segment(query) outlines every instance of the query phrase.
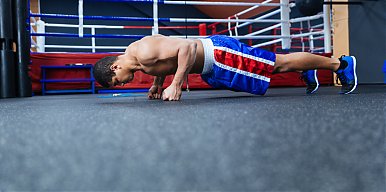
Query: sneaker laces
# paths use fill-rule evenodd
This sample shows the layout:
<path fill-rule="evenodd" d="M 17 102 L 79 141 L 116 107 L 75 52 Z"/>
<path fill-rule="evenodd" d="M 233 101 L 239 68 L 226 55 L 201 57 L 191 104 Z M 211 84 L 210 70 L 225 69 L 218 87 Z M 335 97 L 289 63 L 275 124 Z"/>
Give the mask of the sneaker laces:
<path fill-rule="evenodd" d="M 341 73 L 337 73 L 337 75 L 342 84 L 347 84 L 347 78 L 343 72 Z"/>
<path fill-rule="evenodd" d="M 343 71 L 339 73 L 336 72 L 337 75 L 339 79 L 342 84 L 346 84 L 347 82 L 347 78 L 344 74 Z M 339 58 L 338 58 L 341 63 L 342 63 L 342 61 L 345 56 L 346 55 L 343 55 Z M 336 83 L 339 84 L 338 79 L 336 79 Z M 338 70 L 339 72 L 339 69 Z"/>

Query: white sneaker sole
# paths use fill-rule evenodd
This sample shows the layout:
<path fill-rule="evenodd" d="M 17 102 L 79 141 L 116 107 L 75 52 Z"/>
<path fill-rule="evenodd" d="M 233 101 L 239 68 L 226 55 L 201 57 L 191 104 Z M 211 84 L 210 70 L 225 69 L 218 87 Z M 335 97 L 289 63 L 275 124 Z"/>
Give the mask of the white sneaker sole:
<path fill-rule="evenodd" d="M 314 77 L 316 81 L 317 85 L 315 88 L 310 94 L 312 94 L 318 90 L 319 86 L 319 82 L 317 76 L 317 70 L 315 70 Z"/>
<path fill-rule="evenodd" d="M 316 81 L 316 85 L 317 84 L 315 88 L 309 93 L 306 94 L 312 94 L 316 92 L 318 90 L 319 86 L 319 82 L 317 76 L 317 70 L 315 70 L 314 77 Z"/>
<path fill-rule="evenodd" d="M 350 56 L 353 60 L 353 64 L 354 76 L 355 84 L 353 88 L 348 92 L 347 92 L 343 94 L 348 94 L 352 92 L 356 89 L 357 85 L 357 81 L 356 68 L 356 58 L 354 56 Z"/>

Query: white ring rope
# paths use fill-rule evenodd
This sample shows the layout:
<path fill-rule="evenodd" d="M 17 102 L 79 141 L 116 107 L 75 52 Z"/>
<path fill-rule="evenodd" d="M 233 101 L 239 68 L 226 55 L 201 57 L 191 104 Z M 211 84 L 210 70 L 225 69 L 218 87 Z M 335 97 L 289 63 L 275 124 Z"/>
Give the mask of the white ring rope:
<path fill-rule="evenodd" d="M 194 22 L 205 23 L 209 22 L 224 23 L 228 24 L 229 35 L 237 39 L 272 39 L 269 41 L 252 46 L 254 47 L 258 47 L 275 44 L 281 42 L 286 42 L 286 49 L 290 49 L 290 40 L 294 38 L 302 38 L 308 36 L 310 41 L 319 40 L 324 38 L 326 29 L 320 29 L 320 27 L 326 27 L 326 24 L 319 24 L 309 27 L 310 31 L 309 33 L 291 34 L 290 31 L 283 33 L 283 29 L 288 28 L 291 23 L 302 23 L 304 21 L 308 21 L 320 19 L 325 19 L 326 14 L 320 14 L 316 15 L 291 19 L 288 17 L 283 17 L 283 11 L 285 11 L 289 16 L 290 8 L 297 6 L 293 3 L 289 3 L 289 0 L 283 0 L 279 3 L 269 3 L 274 0 L 266 0 L 261 3 L 237 2 L 213 2 L 191 1 L 163 1 L 164 4 L 187 5 L 210 5 L 233 6 L 252 6 L 225 19 L 213 19 L 191 18 L 169 18 L 170 22 Z M 92 37 L 91 46 L 63 45 L 49 45 L 41 44 L 43 37 L 39 37 L 40 41 L 32 41 L 32 47 L 40 48 L 40 52 L 46 50 L 43 48 L 83 49 L 91 49 L 93 53 L 97 49 L 114 49 L 118 50 L 127 48 L 124 46 L 95 46 L 95 29 L 135 29 L 135 27 L 127 26 L 99 25 L 84 25 L 83 4 L 83 0 L 79 0 L 78 10 L 79 22 L 78 24 L 46 23 L 42 22 L 38 25 L 35 18 L 31 16 L 31 31 L 35 33 L 33 26 L 40 26 L 40 32 L 39 31 L 37 33 L 42 33 L 41 27 L 55 27 L 78 28 L 79 37 L 84 37 L 84 28 L 90 28 Z M 268 6 L 275 7 L 279 6 L 280 8 L 253 19 L 239 19 L 240 16 L 252 11 L 261 6 Z M 247 26 L 254 23 L 277 23 L 254 32 L 243 35 L 239 35 L 238 27 L 239 28 Z M 153 0 L 153 22 L 152 34 L 158 34 L 158 20 L 164 18 L 158 18 L 158 8 L 159 0 Z M 281 35 L 258 35 L 282 27 Z M 203 38 L 207 36 L 197 36 L 193 35 L 187 36 L 180 36 L 176 35 L 170 37 L 193 38 Z M 281 12 L 281 19 L 266 19 L 268 18 Z M 304 42 L 302 41 L 303 45 L 302 46 L 304 50 Z M 234 27 L 231 23 L 235 23 Z M 141 26 L 137 29 L 142 29 Z M 317 29 L 313 31 L 312 29 Z"/>

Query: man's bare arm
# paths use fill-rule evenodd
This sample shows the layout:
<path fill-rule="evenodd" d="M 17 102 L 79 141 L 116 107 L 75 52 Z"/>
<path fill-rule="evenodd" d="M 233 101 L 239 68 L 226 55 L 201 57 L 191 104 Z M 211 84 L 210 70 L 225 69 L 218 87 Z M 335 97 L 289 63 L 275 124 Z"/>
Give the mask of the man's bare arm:
<path fill-rule="evenodd" d="M 183 43 L 179 44 L 178 49 L 177 56 L 178 54 L 178 66 L 173 80 L 171 85 L 167 88 L 164 91 L 162 97 L 163 100 L 173 101 L 177 101 L 180 100 L 181 94 L 182 94 L 181 87 L 183 83 L 190 71 L 194 64 L 196 58 L 196 54 L 197 44 L 193 41 L 186 41 Z"/>
<path fill-rule="evenodd" d="M 164 100 L 179 100 L 181 96 L 181 88 L 183 83 L 193 66 L 195 62 L 196 56 L 197 43 L 192 40 L 179 39 L 166 37 L 151 37 L 147 38 L 140 41 L 136 55 L 141 64 L 150 66 L 158 61 L 165 61 L 177 58 L 176 69 L 175 75 L 173 80 L 170 86 L 164 90 L 163 97 Z M 164 75 L 169 72 L 165 72 Z"/>
<path fill-rule="evenodd" d="M 196 56 L 197 43 L 193 41 L 189 41 L 183 45 L 180 46 L 178 50 L 178 67 L 173 80 L 172 83 L 173 83 L 178 86 L 181 87 L 184 81 L 189 73 L 195 62 Z"/>

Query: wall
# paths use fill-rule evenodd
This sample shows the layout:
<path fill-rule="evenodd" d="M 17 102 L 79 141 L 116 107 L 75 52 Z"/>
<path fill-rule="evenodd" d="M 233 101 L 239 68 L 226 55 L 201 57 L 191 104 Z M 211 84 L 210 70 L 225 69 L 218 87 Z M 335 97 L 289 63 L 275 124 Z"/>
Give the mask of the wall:
<path fill-rule="evenodd" d="M 356 56 L 358 64 L 357 69 L 358 83 L 382 83 L 384 78 L 382 70 L 383 63 L 386 58 L 386 0 L 371 1 L 363 1 L 363 5 L 349 5 L 349 40 L 350 54 Z"/>

